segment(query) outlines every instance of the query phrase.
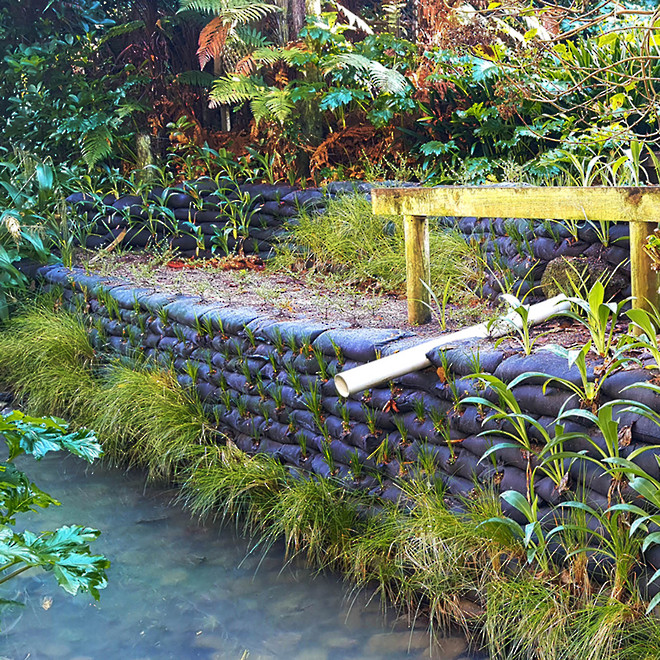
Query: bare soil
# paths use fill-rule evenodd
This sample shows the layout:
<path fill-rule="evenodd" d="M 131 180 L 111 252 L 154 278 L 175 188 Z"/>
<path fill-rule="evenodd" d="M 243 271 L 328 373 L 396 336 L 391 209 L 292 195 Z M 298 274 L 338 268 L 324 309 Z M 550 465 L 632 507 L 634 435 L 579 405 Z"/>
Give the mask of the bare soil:
<path fill-rule="evenodd" d="M 331 324 L 341 322 L 355 328 L 393 328 L 405 330 L 421 338 L 429 338 L 493 318 L 504 310 L 495 303 L 473 296 L 463 296 L 460 304 L 447 304 L 445 312 L 445 329 L 440 326 L 440 309 L 434 309 L 433 320 L 421 326 L 410 326 L 407 317 L 407 304 L 404 293 L 382 293 L 371 287 L 352 285 L 334 275 L 324 275 L 307 270 L 299 273 L 275 271 L 258 262 L 235 259 L 186 262 L 139 253 L 130 253 L 101 255 L 95 252 L 85 252 L 79 256 L 79 264 L 91 272 L 125 279 L 141 286 L 151 286 L 161 291 L 197 296 L 207 301 L 218 301 L 238 307 L 248 307 L 278 320 L 316 320 Z M 564 318 L 550 320 L 531 329 L 535 349 L 550 344 L 560 344 L 566 347 L 581 346 L 589 339 L 589 333 L 583 326 Z M 502 347 L 508 352 L 516 352 L 522 348 L 514 336 L 502 341 Z M 622 325 L 619 331 L 626 332 Z"/>
<path fill-rule="evenodd" d="M 425 325 L 413 327 L 407 321 L 407 302 L 403 293 L 382 293 L 371 287 L 352 285 L 332 275 L 322 275 L 311 271 L 299 272 L 276 272 L 259 264 L 222 260 L 200 261 L 193 264 L 156 258 L 139 253 L 110 254 L 101 256 L 92 252 L 81 255 L 79 264 L 94 273 L 126 279 L 140 286 L 152 286 L 162 291 L 198 296 L 207 301 L 219 301 L 236 306 L 252 308 L 266 315 L 283 320 L 308 319 L 329 323 L 344 322 L 351 327 L 396 328 L 410 331 L 421 337 L 431 337 L 441 333 L 439 309 L 436 318 Z M 474 296 L 468 296 L 459 304 L 448 304 L 446 310 L 446 331 L 451 331 L 494 317 L 497 305 Z"/>

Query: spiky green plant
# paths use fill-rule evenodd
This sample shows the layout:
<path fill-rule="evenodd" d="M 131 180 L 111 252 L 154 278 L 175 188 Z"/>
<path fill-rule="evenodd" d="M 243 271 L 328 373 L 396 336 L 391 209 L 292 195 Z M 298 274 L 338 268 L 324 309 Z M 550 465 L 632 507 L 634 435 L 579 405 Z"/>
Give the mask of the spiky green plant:
<path fill-rule="evenodd" d="M 205 444 L 210 438 L 210 422 L 193 390 L 181 388 L 172 371 L 149 365 L 138 368 L 115 363 L 103 372 L 103 384 L 91 404 L 96 412 L 94 426 L 103 442 L 106 453 L 116 460 L 144 465 L 152 478 L 175 478 L 195 447 Z"/>
<path fill-rule="evenodd" d="M 60 415 L 70 420 L 90 425 L 90 400 L 98 388 L 98 381 L 94 374 L 95 352 L 90 340 L 87 329 L 79 317 L 63 310 L 55 311 L 45 299 L 27 307 L 4 325 L 0 334 L 0 380 L 25 400 L 28 411 L 37 415 Z"/>
<path fill-rule="evenodd" d="M 264 540 L 267 546 L 283 536 L 289 557 L 303 554 L 310 563 L 319 567 L 339 567 L 347 553 L 351 536 L 364 525 L 359 513 L 362 496 L 348 491 L 341 485 L 332 480 L 312 477 L 293 482 L 282 492 L 281 496 L 271 511 Z"/>
<path fill-rule="evenodd" d="M 273 508 L 280 502 L 282 492 L 291 479 L 285 467 L 270 457 L 260 454 L 249 457 L 228 441 L 227 445 L 197 448 L 197 456 L 189 465 L 179 498 L 196 516 L 218 518 L 226 521 L 233 520 L 247 534 L 253 534 L 264 529 L 271 521 Z"/>

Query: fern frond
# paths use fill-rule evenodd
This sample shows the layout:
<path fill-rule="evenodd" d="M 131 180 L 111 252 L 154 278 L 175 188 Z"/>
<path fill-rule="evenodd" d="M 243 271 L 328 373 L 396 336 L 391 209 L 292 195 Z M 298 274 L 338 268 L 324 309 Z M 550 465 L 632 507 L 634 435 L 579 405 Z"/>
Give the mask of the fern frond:
<path fill-rule="evenodd" d="M 230 17 L 234 15 L 245 15 L 246 11 L 253 18 L 243 21 L 237 19 L 237 23 L 245 23 L 262 18 L 269 14 L 282 10 L 277 5 L 260 2 L 251 2 L 248 0 L 180 0 L 180 7 L 179 11 L 185 11 L 194 10 L 215 15 L 222 15 Z"/>
<path fill-rule="evenodd" d="M 255 95 L 250 104 L 250 108 L 256 124 L 258 125 L 261 121 L 266 120 L 270 121 L 274 120 L 283 125 L 289 119 L 294 108 L 294 104 L 288 90 L 271 89 L 263 88 L 261 94 Z"/>
<path fill-rule="evenodd" d="M 262 120 L 266 120 L 271 118 L 271 114 L 266 103 L 266 96 L 260 96 L 253 99 L 250 104 L 250 109 L 254 118 L 256 124 L 258 125 Z"/>
<path fill-rule="evenodd" d="M 225 19 L 230 21 L 235 25 L 244 25 L 261 20 L 271 14 L 281 11 L 279 6 L 266 3 L 261 3 L 247 2 L 232 7 L 221 14 Z"/>
<path fill-rule="evenodd" d="M 391 69 L 376 61 L 371 61 L 368 71 L 368 74 L 372 83 L 377 89 L 388 92 L 392 94 L 399 94 L 404 92 L 410 85 L 408 79 L 398 71 Z"/>
<path fill-rule="evenodd" d="M 403 92 L 411 85 L 406 77 L 398 71 L 391 69 L 376 61 L 355 53 L 346 53 L 335 56 L 326 60 L 325 74 L 329 72 L 334 68 L 352 68 L 368 76 L 371 84 L 379 91 L 394 94 L 398 94 Z"/>
<path fill-rule="evenodd" d="M 256 63 L 252 55 L 249 54 L 242 58 L 235 64 L 234 69 L 235 73 L 242 75 L 248 76 L 254 73 L 256 69 Z"/>
<path fill-rule="evenodd" d="M 151 108 L 146 104 L 140 102 L 136 100 L 126 100 L 117 107 L 117 117 L 123 118 L 131 115 L 136 112 L 148 112 Z"/>
<path fill-rule="evenodd" d="M 112 147 L 112 136 L 109 129 L 105 126 L 98 126 L 86 134 L 83 138 L 82 155 L 85 162 L 90 169 L 103 158 L 111 153 Z"/>
<path fill-rule="evenodd" d="M 298 47 L 293 47 L 287 48 L 270 46 L 256 49 L 252 54 L 253 60 L 269 66 L 281 61 L 288 63 L 291 63 L 295 58 L 304 52 Z"/>
<path fill-rule="evenodd" d="M 245 54 L 254 50 L 272 45 L 271 41 L 257 29 L 244 25 L 238 25 L 232 35 L 232 48 L 238 50 Z"/>
<path fill-rule="evenodd" d="M 236 64 L 235 69 L 236 73 L 247 75 L 253 74 L 257 67 L 257 64 L 271 66 L 282 61 L 287 63 L 291 63 L 298 56 L 304 52 L 298 47 L 285 48 L 272 46 L 264 46 L 254 50 L 254 51 L 242 58 Z"/>
<path fill-rule="evenodd" d="M 221 105 L 239 104 L 251 100 L 257 96 L 263 95 L 267 87 L 250 77 L 237 74 L 230 74 L 216 79 L 209 94 L 209 103 L 210 107 L 217 107 Z"/>
<path fill-rule="evenodd" d="M 200 69 L 204 68 L 208 62 L 219 57 L 226 43 L 231 26 L 231 21 L 227 21 L 223 16 L 218 16 L 210 21 L 202 30 L 199 37 L 199 46 L 196 53 L 200 64 Z"/>
<path fill-rule="evenodd" d="M 190 70 L 178 74 L 175 76 L 174 81 L 181 84 L 203 87 L 210 87 L 215 79 L 215 77 L 210 73 L 204 71 Z"/>
<path fill-rule="evenodd" d="M 267 95 L 265 99 L 265 103 L 270 113 L 280 124 L 284 124 L 289 118 L 294 108 L 294 103 L 292 102 L 289 90 L 285 89 L 272 89 Z"/>
<path fill-rule="evenodd" d="M 136 20 L 121 25 L 117 25 L 110 28 L 105 32 L 99 42 L 101 45 L 114 38 L 136 31 L 145 27 L 144 21 L 140 20 Z"/>

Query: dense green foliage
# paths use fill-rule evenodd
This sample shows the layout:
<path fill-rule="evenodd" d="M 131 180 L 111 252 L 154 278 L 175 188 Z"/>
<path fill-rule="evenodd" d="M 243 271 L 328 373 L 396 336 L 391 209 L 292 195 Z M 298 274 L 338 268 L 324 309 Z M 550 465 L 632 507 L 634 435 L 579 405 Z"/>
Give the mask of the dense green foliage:
<path fill-rule="evenodd" d="M 104 162 L 135 161 L 133 136 L 140 130 L 160 139 L 168 137 L 168 123 L 187 115 L 192 121 L 185 137 L 201 146 L 204 139 L 221 138 L 223 146 L 232 142 L 217 132 L 221 112 L 199 109 L 199 97 L 205 85 L 213 107 L 232 111 L 237 134 L 252 117 L 256 121 L 249 144 L 274 160 L 279 175 L 329 177 L 380 172 L 394 177 L 416 160 L 418 178 L 443 181 L 542 180 L 555 177 L 564 169 L 575 175 L 573 155 L 581 164 L 599 156 L 612 163 L 629 148 L 631 141 L 652 141 L 659 127 L 653 110 L 658 76 L 658 39 L 652 9 L 629 2 L 623 10 L 606 1 L 596 11 L 563 12 L 549 2 L 492 4 L 486 9 L 462 5 L 437 17 L 437 43 L 418 42 L 384 6 L 382 22 L 366 21 L 342 7 L 310 17 L 294 43 L 282 43 L 273 4 L 252 2 L 182 2 L 178 14 L 174 2 L 150 0 L 142 5 L 127 2 L 107 4 L 86 0 L 63 4 L 34 0 L 0 14 L 0 46 L 3 50 L 0 107 L 7 122 L 0 137 L 0 147 L 22 150 L 63 163 L 91 166 Z M 411 153 L 404 158 L 396 157 L 403 147 Z M 193 70 L 198 57 L 203 70 Z M 251 110 L 238 111 L 247 101 Z"/>
<path fill-rule="evenodd" d="M 17 411 L 0 414 L 0 435 L 7 445 L 8 459 L 0 462 L 0 585 L 32 568 L 41 568 L 52 573 L 60 586 L 69 593 L 89 592 L 95 599 L 99 599 L 99 590 L 106 586 L 106 570 L 110 563 L 105 557 L 92 554 L 90 544 L 101 534 L 98 530 L 78 525 L 64 526 L 53 531 L 46 531 L 36 534 L 28 530 L 18 532 L 13 529 L 17 515 L 60 503 L 38 488 L 14 462 L 16 458 L 24 454 L 39 460 L 49 452 L 64 450 L 91 463 L 102 454 L 102 450 L 93 433 L 84 430 L 70 431 L 64 421 L 54 418 L 34 418 Z"/>

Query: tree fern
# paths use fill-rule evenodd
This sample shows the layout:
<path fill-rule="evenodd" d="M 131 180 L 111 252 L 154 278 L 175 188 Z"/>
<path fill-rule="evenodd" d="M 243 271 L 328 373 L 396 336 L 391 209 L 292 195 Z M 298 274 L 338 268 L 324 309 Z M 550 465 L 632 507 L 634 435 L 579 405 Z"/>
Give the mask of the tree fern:
<path fill-rule="evenodd" d="M 350 68 L 367 75 L 371 83 L 378 92 L 387 92 L 393 94 L 399 94 L 405 91 L 409 87 L 410 83 L 406 77 L 398 71 L 391 69 L 376 61 L 355 53 L 346 53 L 327 58 L 325 72 L 326 74 L 336 68 Z"/>
<path fill-rule="evenodd" d="M 110 130 L 105 126 L 98 126 L 90 131 L 83 137 L 82 154 L 84 161 L 90 169 L 103 158 L 111 153 L 112 147 L 112 136 Z"/>
<path fill-rule="evenodd" d="M 251 77 L 239 74 L 229 74 L 216 79 L 209 95 L 209 105 L 214 108 L 220 105 L 227 105 L 244 103 L 264 94 L 268 88 L 262 83 Z"/>
<path fill-rule="evenodd" d="M 214 18 L 201 30 L 197 54 L 202 70 L 209 61 L 221 59 L 225 53 L 227 42 L 235 38 L 237 27 L 262 19 L 271 14 L 281 10 L 277 5 L 261 2 L 252 2 L 248 0 L 180 0 L 180 11 L 198 10 L 215 14 Z"/>

